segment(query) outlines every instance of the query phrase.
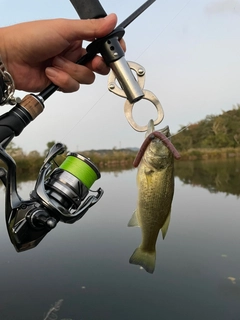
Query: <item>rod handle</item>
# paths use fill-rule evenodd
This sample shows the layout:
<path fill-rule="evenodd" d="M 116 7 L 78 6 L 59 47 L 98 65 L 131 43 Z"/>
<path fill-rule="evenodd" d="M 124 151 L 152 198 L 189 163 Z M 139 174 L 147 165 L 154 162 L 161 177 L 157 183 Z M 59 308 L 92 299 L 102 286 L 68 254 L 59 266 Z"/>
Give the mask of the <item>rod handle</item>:
<path fill-rule="evenodd" d="M 44 107 L 44 106 L 41 102 L 36 96 L 32 94 L 28 94 L 22 99 L 21 103 L 20 103 L 23 108 L 26 109 L 31 116 L 33 120 L 43 111 Z"/>
<path fill-rule="evenodd" d="M 76 11 L 81 19 L 93 19 L 102 18 L 106 16 L 107 15 L 105 11 L 98 0 L 70 0 Z"/>

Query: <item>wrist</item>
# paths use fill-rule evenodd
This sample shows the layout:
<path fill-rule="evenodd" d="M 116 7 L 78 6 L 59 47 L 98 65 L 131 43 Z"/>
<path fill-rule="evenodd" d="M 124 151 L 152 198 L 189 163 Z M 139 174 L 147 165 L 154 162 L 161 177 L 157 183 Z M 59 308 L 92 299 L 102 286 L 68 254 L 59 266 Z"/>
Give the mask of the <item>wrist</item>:
<path fill-rule="evenodd" d="M 14 105 L 17 103 L 17 99 L 14 97 L 15 87 L 14 81 L 11 75 L 7 70 L 5 64 L 4 64 L 2 59 L 0 55 L 0 105 L 11 104 L 9 105 Z"/>

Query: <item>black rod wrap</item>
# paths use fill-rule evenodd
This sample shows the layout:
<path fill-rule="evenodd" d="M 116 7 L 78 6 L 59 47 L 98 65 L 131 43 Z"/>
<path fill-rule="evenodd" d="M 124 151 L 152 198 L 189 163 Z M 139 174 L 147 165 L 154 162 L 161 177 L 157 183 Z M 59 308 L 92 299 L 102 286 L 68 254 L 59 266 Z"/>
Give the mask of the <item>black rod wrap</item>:
<path fill-rule="evenodd" d="M 105 17 L 107 15 L 105 11 L 98 0 L 70 0 L 76 11 L 81 19 L 93 19 Z"/>

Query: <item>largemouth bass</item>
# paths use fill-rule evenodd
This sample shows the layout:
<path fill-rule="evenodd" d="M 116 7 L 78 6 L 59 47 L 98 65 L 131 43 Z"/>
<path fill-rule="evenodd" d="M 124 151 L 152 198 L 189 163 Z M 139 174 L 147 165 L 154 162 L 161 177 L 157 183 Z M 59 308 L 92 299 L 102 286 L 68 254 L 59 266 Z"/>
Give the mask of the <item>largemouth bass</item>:
<path fill-rule="evenodd" d="M 153 273 L 155 268 L 156 252 L 156 243 L 160 229 L 164 240 L 166 235 L 170 221 L 171 206 L 174 192 L 174 158 L 173 154 L 160 139 L 154 137 L 148 146 L 144 154 L 138 167 L 137 179 L 138 191 L 138 197 L 137 208 L 127 226 L 140 226 L 142 233 L 142 242 L 130 258 L 129 262 L 143 267 L 148 273 Z M 148 125 L 147 136 L 154 131 L 154 125 L 152 119 Z M 169 138 L 170 136 L 169 128 L 167 127 L 159 131 Z"/>

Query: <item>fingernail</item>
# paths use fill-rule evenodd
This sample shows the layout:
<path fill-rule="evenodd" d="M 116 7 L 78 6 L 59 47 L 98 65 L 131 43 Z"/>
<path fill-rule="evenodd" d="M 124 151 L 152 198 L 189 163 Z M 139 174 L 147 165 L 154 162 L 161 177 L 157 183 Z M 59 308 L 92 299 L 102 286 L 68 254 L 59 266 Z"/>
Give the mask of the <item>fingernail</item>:
<path fill-rule="evenodd" d="M 47 76 L 52 77 L 56 77 L 58 72 L 57 71 L 56 69 L 51 67 L 47 67 L 45 71 Z"/>

